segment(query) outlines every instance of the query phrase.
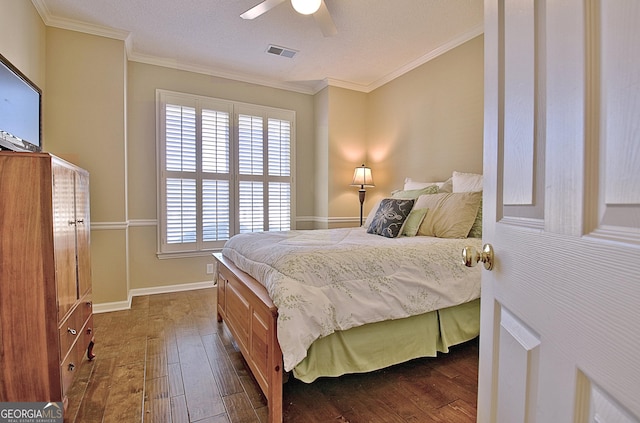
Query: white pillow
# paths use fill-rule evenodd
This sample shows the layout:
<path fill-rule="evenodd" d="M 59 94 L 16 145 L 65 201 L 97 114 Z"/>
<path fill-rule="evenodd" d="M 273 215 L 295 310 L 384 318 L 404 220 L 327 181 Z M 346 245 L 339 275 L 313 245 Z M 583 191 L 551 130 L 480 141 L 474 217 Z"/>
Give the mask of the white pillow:
<path fill-rule="evenodd" d="M 436 185 L 439 189 L 445 183 L 443 182 L 420 182 L 414 181 L 410 178 L 406 178 L 404 184 L 404 190 L 412 190 L 425 188 L 429 186 Z"/>
<path fill-rule="evenodd" d="M 364 223 L 363 222 L 363 227 L 368 230 L 368 229 L 372 222 L 374 218 L 382 200 L 383 199 L 379 199 L 374 205 L 367 216 L 367 217 Z"/>
<path fill-rule="evenodd" d="M 478 192 L 483 190 L 483 175 L 470 173 L 465 173 L 454 171 L 452 177 L 453 188 L 452 193 L 469 192 Z"/>

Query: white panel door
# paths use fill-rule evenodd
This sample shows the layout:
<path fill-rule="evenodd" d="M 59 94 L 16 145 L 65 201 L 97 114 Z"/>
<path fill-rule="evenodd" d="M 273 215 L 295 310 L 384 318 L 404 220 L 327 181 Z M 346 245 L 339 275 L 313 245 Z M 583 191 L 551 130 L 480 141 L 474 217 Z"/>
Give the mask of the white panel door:
<path fill-rule="evenodd" d="M 640 422 L 640 0 L 485 0 L 484 242 L 494 246 L 495 264 L 493 271 L 483 270 L 478 409 L 478 422 L 528 423 Z"/>

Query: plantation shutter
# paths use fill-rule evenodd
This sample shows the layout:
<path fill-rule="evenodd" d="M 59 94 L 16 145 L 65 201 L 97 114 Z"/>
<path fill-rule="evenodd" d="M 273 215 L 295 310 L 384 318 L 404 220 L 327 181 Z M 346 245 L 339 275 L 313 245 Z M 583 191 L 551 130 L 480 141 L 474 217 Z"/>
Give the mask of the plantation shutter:
<path fill-rule="evenodd" d="M 228 112 L 206 109 L 202 109 L 202 116 L 202 206 L 203 242 L 209 242 L 224 241 L 230 238 L 231 230 L 231 201 L 230 178 L 230 116 Z"/>
<path fill-rule="evenodd" d="M 214 99 L 204 97 L 158 90 L 159 129 L 158 144 L 159 158 L 159 236 L 160 254 L 183 253 L 206 251 L 221 247 L 230 237 L 237 233 L 267 230 L 287 230 L 291 228 L 292 216 L 292 182 L 291 177 L 293 112 Z"/>
<path fill-rule="evenodd" d="M 290 230 L 291 223 L 291 121 L 270 116 L 269 111 L 247 107 L 243 107 L 238 115 L 239 136 L 238 140 L 239 190 L 239 233 L 267 230 L 271 231 Z"/>
<path fill-rule="evenodd" d="M 291 171 L 291 122 L 286 120 L 271 118 L 268 121 L 268 165 L 270 177 L 281 177 L 273 179 L 284 179 L 280 182 L 276 181 L 269 181 L 269 230 L 274 231 L 287 230 L 291 229 L 291 185 L 290 181 Z"/>
<path fill-rule="evenodd" d="M 166 244 L 173 244 L 196 243 L 196 182 L 195 178 L 196 160 L 196 114 L 194 108 L 175 105 L 166 105 L 166 172 L 176 176 L 166 178 Z"/>
<path fill-rule="evenodd" d="M 250 176 L 262 176 L 264 167 L 263 130 L 263 117 L 244 114 L 239 114 L 238 119 L 239 136 L 238 141 L 239 194 L 239 232 L 244 233 L 264 230 L 264 188 L 263 183 L 260 179 L 256 180 Z"/>

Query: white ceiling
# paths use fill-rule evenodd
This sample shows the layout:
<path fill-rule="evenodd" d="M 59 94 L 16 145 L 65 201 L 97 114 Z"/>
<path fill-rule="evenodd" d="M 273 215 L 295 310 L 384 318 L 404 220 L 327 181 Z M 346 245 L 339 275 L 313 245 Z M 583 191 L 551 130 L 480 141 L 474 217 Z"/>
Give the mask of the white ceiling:
<path fill-rule="evenodd" d="M 167 66 L 307 93 L 314 93 L 328 84 L 368 92 L 446 51 L 482 33 L 483 27 L 483 0 L 324 0 L 339 32 L 334 37 L 324 37 L 312 16 L 296 14 L 288 0 L 254 20 L 243 20 L 238 16 L 262 0 L 31 0 L 47 25 L 125 40 L 129 60 Z M 293 59 L 265 53 L 270 43 L 298 51 Z"/>

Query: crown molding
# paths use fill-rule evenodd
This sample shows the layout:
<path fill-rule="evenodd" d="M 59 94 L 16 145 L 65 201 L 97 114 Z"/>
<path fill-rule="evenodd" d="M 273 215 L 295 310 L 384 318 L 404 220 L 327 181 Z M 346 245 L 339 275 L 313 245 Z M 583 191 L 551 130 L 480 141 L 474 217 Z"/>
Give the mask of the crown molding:
<path fill-rule="evenodd" d="M 347 89 L 360 92 L 367 93 L 373 90 L 370 86 L 367 86 L 346 81 L 339 80 L 331 78 L 324 79 L 325 84 L 322 88 L 329 86 Z"/>
<path fill-rule="evenodd" d="M 134 51 L 128 48 L 127 53 L 128 59 L 131 61 L 158 66 L 196 73 L 242 82 L 306 94 L 314 95 L 318 90 L 312 87 L 300 84 L 272 80 L 251 75 L 215 70 L 205 66 L 201 66 L 180 62 L 174 59 L 142 54 Z"/>
<path fill-rule="evenodd" d="M 31 0 L 38 13 L 46 26 L 47 26 L 76 31 L 108 38 L 126 41 L 130 37 L 131 33 L 128 31 L 106 27 L 98 25 L 90 24 L 75 20 L 56 17 L 52 15 L 43 0 Z"/>

